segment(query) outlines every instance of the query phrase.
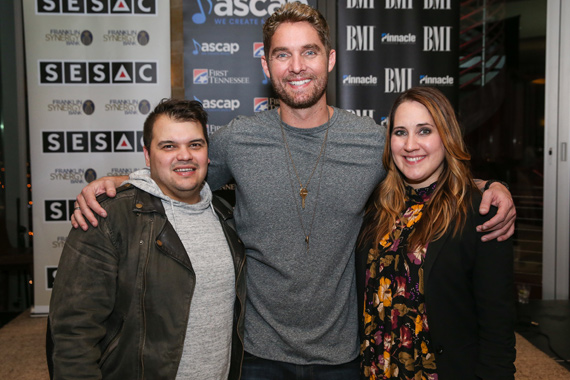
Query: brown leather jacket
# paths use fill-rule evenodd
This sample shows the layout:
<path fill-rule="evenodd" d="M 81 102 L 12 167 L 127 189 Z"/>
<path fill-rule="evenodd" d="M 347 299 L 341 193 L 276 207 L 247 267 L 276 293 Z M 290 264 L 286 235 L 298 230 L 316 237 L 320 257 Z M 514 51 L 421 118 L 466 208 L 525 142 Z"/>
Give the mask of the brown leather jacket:
<path fill-rule="evenodd" d="M 175 379 L 181 357 L 195 281 L 195 274 L 185 249 L 166 216 L 160 199 L 127 184 L 118 190 L 115 198 L 99 197 L 100 202 L 108 213 L 107 218 L 99 218 L 99 228 L 91 228 L 86 232 L 72 228 L 62 253 L 51 299 L 46 347 L 51 377 L 58 379 Z M 243 325 L 245 294 L 245 254 L 243 246 L 234 229 L 231 208 L 214 195 L 212 204 L 219 218 L 234 260 L 236 287 L 231 365 L 229 379 L 240 379 L 243 354 Z"/>

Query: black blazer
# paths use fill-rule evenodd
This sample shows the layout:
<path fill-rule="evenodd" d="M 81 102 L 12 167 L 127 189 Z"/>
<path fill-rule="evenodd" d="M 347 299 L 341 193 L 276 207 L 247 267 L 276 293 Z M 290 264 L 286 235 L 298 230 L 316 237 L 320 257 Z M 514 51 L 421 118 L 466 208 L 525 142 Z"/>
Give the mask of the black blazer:
<path fill-rule="evenodd" d="M 485 216 L 481 216 L 478 211 L 482 195 L 474 190 L 471 210 L 461 233 L 452 237 L 453 225 L 442 238 L 429 244 L 424 265 L 425 301 L 432 342 L 436 355 L 437 372 L 440 380 L 514 379 L 515 341 L 514 329 L 515 317 L 515 298 L 513 280 L 513 267 L 514 259 L 511 238 L 504 242 L 481 242 L 482 233 L 477 233 L 475 227 L 490 219 L 497 212 L 495 207 Z M 359 323 L 361 339 L 363 335 L 363 314 L 366 266 L 368 253 L 373 244 L 369 240 L 357 246 L 355 259 L 359 308 Z"/>

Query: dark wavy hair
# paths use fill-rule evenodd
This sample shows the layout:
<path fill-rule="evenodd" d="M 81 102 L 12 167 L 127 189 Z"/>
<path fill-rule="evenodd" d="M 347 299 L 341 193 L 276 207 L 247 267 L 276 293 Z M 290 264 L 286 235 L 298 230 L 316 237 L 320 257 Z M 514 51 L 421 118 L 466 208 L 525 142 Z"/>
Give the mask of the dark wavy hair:
<path fill-rule="evenodd" d="M 194 122 L 198 122 L 201 124 L 203 133 L 207 144 L 209 144 L 207 129 L 207 125 L 208 117 L 207 112 L 203 109 L 202 105 L 199 101 L 170 98 L 163 98 L 160 102 L 147 117 L 144 123 L 143 132 L 143 142 L 145 147 L 149 152 L 153 134 L 153 128 L 155 123 L 159 116 L 164 115 L 177 122 L 185 122 L 189 121 Z"/>

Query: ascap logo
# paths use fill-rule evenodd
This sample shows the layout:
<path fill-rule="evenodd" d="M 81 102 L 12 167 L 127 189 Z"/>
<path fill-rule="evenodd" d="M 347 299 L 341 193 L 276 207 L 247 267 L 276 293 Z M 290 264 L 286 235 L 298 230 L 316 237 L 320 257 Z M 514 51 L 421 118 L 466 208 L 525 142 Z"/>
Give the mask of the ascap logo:
<path fill-rule="evenodd" d="M 139 152 L 143 152 L 142 131 L 93 131 L 89 132 L 85 131 L 70 131 L 62 132 L 53 131 L 51 132 L 42 132 L 42 153 L 80 153 Z"/>
<path fill-rule="evenodd" d="M 451 0 L 424 0 L 424 9 L 429 9 L 446 10 L 450 10 L 451 8 Z"/>
<path fill-rule="evenodd" d="M 95 107 L 94 103 L 90 100 L 86 100 L 84 101 L 80 100 L 66 99 L 55 99 L 47 105 L 47 112 L 60 112 L 65 113 L 68 115 L 83 115 L 81 114 L 91 115 L 95 111 Z"/>
<path fill-rule="evenodd" d="M 90 0 L 86 1 L 72 0 L 36 0 L 36 12 L 39 14 L 62 14 L 85 15 L 130 14 L 137 15 L 156 15 L 156 0 Z"/>
<path fill-rule="evenodd" d="M 107 85 L 130 84 L 157 84 L 158 80 L 157 75 L 157 69 L 158 63 L 155 61 L 53 61 L 39 60 L 38 62 L 40 77 L 40 85 L 51 85 L 94 84 Z"/>
<path fill-rule="evenodd" d="M 225 112 L 230 111 L 234 111 L 240 107 L 240 101 L 237 99 L 207 99 L 201 100 L 194 96 L 194 100 L 201 102 L 203 106 L 203 108 L 213 112 L 223 111 Z"/>
<path fill-rule="evenodd" d="M 264 56 L 264 46 L 262 42 L 254 42 L 253 45 L 253 57 L 256 58 L 260 58 Z"/>
<path fill-rule="evenodd" d="M 403 92 L 412 87 L 412 68 L 385 68 L 385 93 L 399 93 Z"/>
<path fill-rule="evenodd" d="M 385 9 L 413 9 L 413 0 L 385 0 Z"/>
<path fill-rule="evenodd" d="M 347 39 L 347 51 L 374 51 L 374 32 L 375 26 L 353 25 L 347 25 L 346 33 Z"/>
<path fill-rule="evenodd" d="M 108 30 L 102 37 L 104 43 L 115 43 L 119 44 L 123 46 L 133 46 L 137 45 L 137 43 L 143 46 L 147 45 L 150 39 L 149 33 L 145 31 L 129 30 Z"/>
<path fill-rule="evenodd" d="M 424 34 L 424 42 L 423 51 L 447 52 L 451 51 L 451 31 L 452 27 L 448 26 L 423 26 Z"/>
<path fill-rule="evenodd" d="M 199 42 L 194 39 L 192 39 L 194 50 L 191 52 L 195 55 L 201 54 L 206 55 L 232 55 L 240 51 L 240 45 L 234 42 L 230 43 L 216 42 Z"/>
<path fill-rule="evenodd" d="M 294 1 L 290 0 L 285 1 L 279 0 L 194 0 L 190 6 L 192 15 L 191 18 L 194 24 L 203 24 L 211 17 L 216 17 L 214 23 L 220 25 L 260 25 L 263 23 L 258 19 L 268 16 L 277 10 L 284 3 Z M 307 0 L 300 0 L 301 3 L 307 4 Z"/>
<path fill-rule="evenodd" d="M 349 9 L 374 9 L 374 0 L 347 0 L 347 4 L 346 8 Z"/>

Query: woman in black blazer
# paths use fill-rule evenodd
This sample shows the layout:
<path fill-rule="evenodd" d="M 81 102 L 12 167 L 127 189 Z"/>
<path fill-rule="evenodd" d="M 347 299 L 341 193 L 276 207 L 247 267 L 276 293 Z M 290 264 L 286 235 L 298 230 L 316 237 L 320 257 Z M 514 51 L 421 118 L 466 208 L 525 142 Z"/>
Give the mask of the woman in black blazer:
<path fill-rule="evenodd" d="M 361 366 L 363 379 L 416 379 L 439 380 L 490 379 L 514 379 L 515 342 L 514 329 L 513 254 L 511 240 L 483 242 L 475 227 L 490 219 L 493 215 L 481 216 L 478 211 L 482 195 L 473 182 L 469 167 L 469 158 L 452 106 L 439 90 L 425 87 L 411 88 L 399 96 L 390 113 L 383 163 L 388 172 L 386 179 L 378 186 L 367 209 L 356 258 L 359 305 L 365 307 L 361 314 Z"/>

